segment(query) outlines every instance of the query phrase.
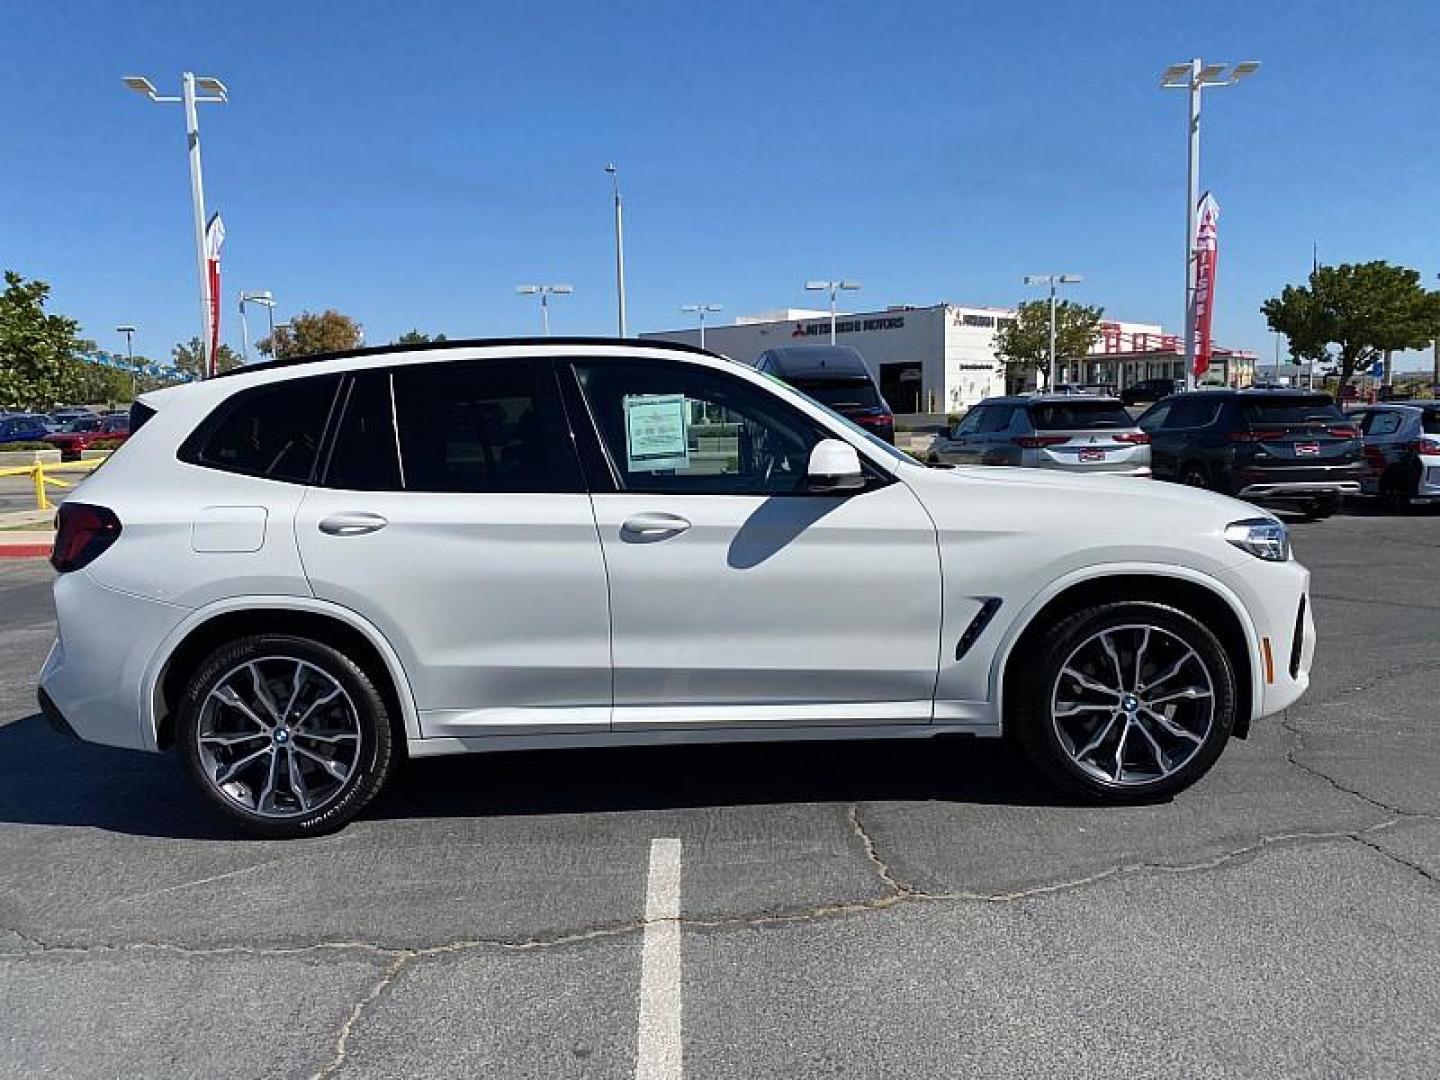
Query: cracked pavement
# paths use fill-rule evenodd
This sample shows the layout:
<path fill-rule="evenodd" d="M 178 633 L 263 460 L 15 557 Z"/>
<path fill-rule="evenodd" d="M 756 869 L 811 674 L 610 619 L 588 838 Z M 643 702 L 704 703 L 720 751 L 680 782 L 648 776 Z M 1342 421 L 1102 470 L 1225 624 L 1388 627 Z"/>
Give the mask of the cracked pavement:
<path fill-rule="evenodd" d="M 414 763 L 361 821 L 337 836 L 290 844 L 236 839 L 192 797 L 171 760 L 76 744 L 52 735 L 33 712 L 33 680 L 52 631 L 48 567 L 36 560 L 0 562 L 0 1065 L 0 1076 L 634 1076 L 647 855 L 652 837 L 681 839 L 684 1061 L 688 1077 L 944 1075 L 1032 1076 L 1426 1076 L 1440 1050 L 1440 749 L 1436 742 L 1440 584 L 1434 572 L 1440 515 L 1382 517 L 1358 513 L 1294 527 L 1297 555 L 1310 566 L 1321 642 L 1311 691 L 1296 708 L 1231 744 L 1210 776 L 1170 804 L 1102 809 L 1058 800 L 1000 747 L 959 743 L 701 747 L 522 754 Z"/>

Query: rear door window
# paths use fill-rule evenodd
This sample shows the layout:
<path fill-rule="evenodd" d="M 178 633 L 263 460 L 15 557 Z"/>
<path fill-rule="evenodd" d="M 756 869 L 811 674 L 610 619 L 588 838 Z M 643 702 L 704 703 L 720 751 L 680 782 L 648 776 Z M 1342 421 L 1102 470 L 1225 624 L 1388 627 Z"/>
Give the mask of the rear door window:
<path fill-rule="evenodd" d="M 981 420 L 978 431 L 983 434 L 1004 432 L 1009 429 L 1016 407 L 1012 405 L 992 405 L 986 407 L 985 414 Z"/>
<path fill-rule="evenodd" d="M 320 376 L 290 379 L 239 392 L 222 404 L 182 445 L 179 454 L 181 461 L 234 473 L 293 482 L 309 483 L 314 471 L 318 449 L 340 380 L 338 376 Z"/>
<path fill-rule="evenodd" d="M 324 479 L 325 486 L 351 490 L 370 491 L 402 490 L 403 486 L 399 463 L 398 446 L 391 392 L 392 374 L 387 371 L 369 371 L 352 378 L 346 395 Z"/>
<path fill-rule="evenodd" d="M 1126 429 L 1134 427 L 1134 420 L 1119 403 L 1099 400 L 1038 404 L 1029 406 L 1029 417 L 1037 431 L 1111 429 Z"/>
<path fill-rule="evenodd" d="M 1164 424 L 1164 430 L 1182 430 L 1206 427 L 1215 421 L 1223 403 L 1198 396 L 1178 399 L 1174 404 Z"/>
<path fill-rule="evenodd" d="M 391 386 L 399 435 L 399 473 L 404 490 L 436 492 L 521 493 L 581 492 L 585 490 L 574 448 L 556 392 L 553 370 L 548 362 L 498 359 L 419 364 L 394 369 Z"/>

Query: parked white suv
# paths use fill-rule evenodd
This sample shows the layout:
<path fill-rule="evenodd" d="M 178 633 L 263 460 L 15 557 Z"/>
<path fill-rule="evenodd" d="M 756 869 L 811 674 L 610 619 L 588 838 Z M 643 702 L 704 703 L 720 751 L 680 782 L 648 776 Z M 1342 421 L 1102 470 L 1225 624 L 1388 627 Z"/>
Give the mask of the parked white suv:
<path fill-rule="evenodd" d="M 258 834 L 312 835 L 351 820 L 381 787 L 398 755 L 623 744 L 1012 734 L 1053 781 L 1101 801 L 1163 798 L 1193 783 L 1252 719 L 1284 709 L 1306 689 L 1314 642 L 1306 571 L 1291 558 L 1285 526 L 1240 501 L 1188 489 L 1002 468 L 927 469 L 790 388 L 733 361 L 682 346 L 552 339 L 379 349 L 241 369 L 210 381 L 146 394 L 136 406 L 131 439 L 62 506 L 54 558 L 59 635 L 41 673 L 40 705 L 52 722 L 90 741 L 151 751 L 173 749 L 211 802 Z"/>

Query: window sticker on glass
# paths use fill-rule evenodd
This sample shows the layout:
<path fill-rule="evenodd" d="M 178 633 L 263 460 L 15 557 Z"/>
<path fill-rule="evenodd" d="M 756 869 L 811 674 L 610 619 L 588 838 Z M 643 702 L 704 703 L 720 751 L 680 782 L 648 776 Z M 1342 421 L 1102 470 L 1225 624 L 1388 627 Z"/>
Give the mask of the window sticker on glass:
<path fill-rule="evenodd" d="M 623 398 L 626 425 L 627 470 L 631 472 L 686 468 L 689 464 L 686 397 L 682 394 L 628 395 Z"/>

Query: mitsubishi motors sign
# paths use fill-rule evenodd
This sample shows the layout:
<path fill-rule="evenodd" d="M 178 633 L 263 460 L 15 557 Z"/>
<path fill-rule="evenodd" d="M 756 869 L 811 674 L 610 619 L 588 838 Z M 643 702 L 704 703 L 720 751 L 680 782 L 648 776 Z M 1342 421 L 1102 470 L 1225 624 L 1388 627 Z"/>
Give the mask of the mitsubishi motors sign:
<path fill-rule="evenodd" d="M 906 326 L 904 315 L 837 319 L 835 326 L 836 334 L 902 329 Z M 830 332 L 830 322 L 828 318 L 815 322 L 796 322 L 790 336 L 797 339 L 815 337 L 828 337 Z"/>

